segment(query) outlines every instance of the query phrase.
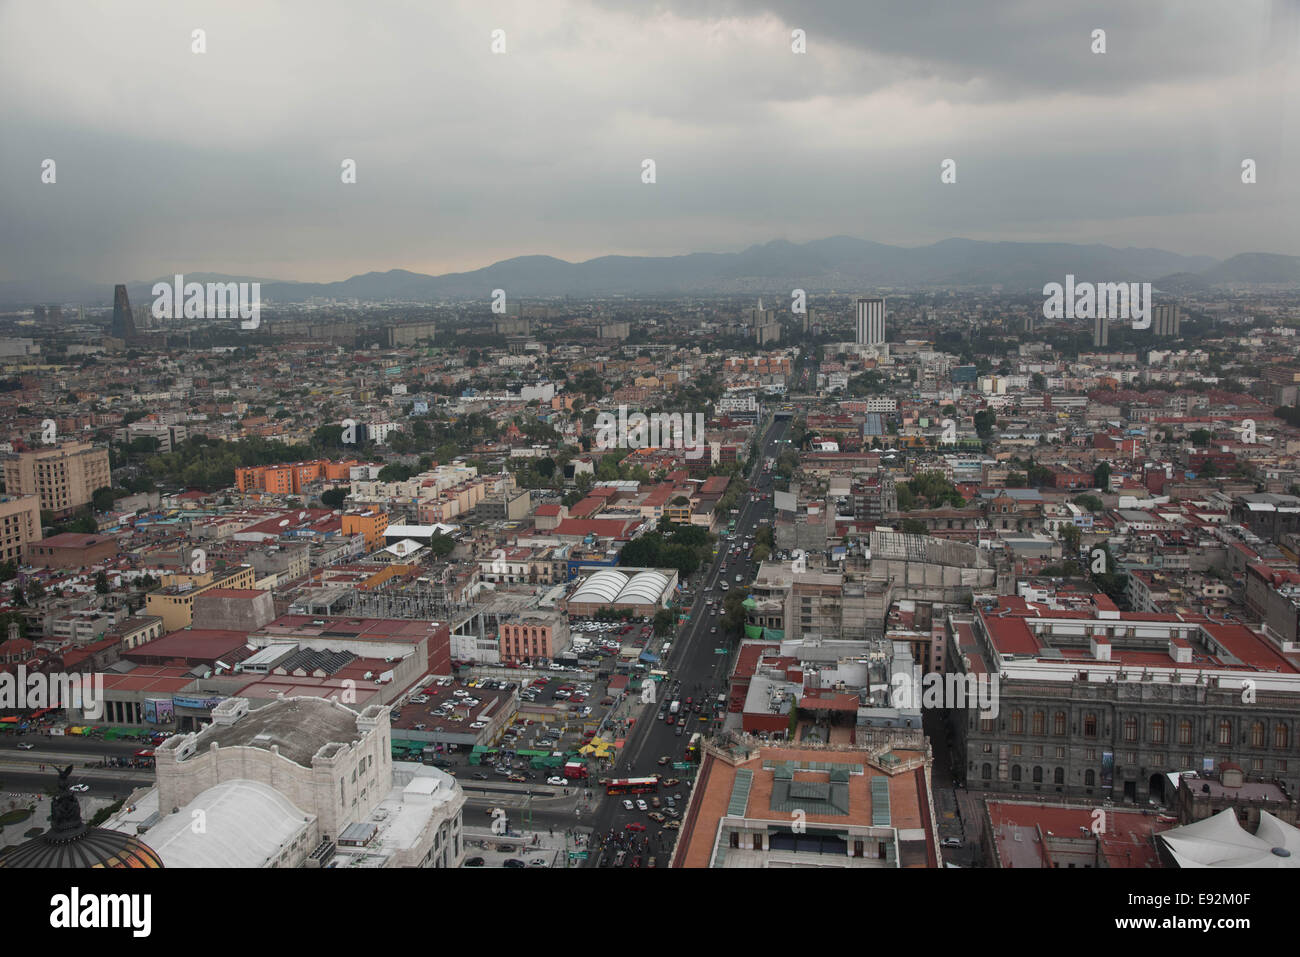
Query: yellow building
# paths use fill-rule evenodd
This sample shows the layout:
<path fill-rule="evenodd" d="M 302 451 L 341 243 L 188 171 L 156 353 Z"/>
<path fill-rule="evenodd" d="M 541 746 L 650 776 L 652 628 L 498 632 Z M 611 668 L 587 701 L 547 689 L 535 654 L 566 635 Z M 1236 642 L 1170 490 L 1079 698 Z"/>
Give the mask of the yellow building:
<path fill-rule="evenodd" d="M 234 569 L 218 573 L 210 571 L 199 575 L 179 574 L 164 576 L 164 587 L 147 595 L 145 614 L 159 616 L 163 622 L 164 634 L 191 626 L 193 617 L 193 602 L 195 597 L 216 588 L 251 589 L 255 581 L 255 571 L 252 565 L 242 565 Z"/>

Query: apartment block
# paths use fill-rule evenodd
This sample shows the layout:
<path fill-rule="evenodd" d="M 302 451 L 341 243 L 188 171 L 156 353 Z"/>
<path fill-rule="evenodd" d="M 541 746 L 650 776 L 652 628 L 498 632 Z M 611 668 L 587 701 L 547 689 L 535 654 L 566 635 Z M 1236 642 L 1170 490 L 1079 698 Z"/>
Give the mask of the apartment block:
<path fill-rule="evenodd" d="M 38 495 L 41 509 L 60 514 L 66 514 L 91 502 L 95 489 L 111 486 L 108 450 L 94 447 L 90 442 L 69 442 L 53 447 L 17 453 L 7 457 L 4 463 L 6 489 L 10 495 Z"/>

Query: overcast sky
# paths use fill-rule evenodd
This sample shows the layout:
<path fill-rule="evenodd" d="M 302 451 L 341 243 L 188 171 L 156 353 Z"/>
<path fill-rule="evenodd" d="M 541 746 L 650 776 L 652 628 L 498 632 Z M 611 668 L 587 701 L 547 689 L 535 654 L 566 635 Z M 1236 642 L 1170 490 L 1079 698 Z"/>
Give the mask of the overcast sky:
<path fill-rule="evenodd" d="M 1300 12 L 1293 0 L 1063 2 L 691 0 L 655 4 L 633 0 L 190 2 L 185 1 L 0 2 L 0 280 L 62 275 L 107 281 L 141 280 L 180 271 L 325 281 L 373 270 L 460 271 L 525 253 L 579 260 L 601 255 L 733 251 L 778 238 L 799 242 L 840 234 L 912 246 L 952 237 L 1143 246 L 1221 257 L 1254 250 L 1300 255 Z M 1258 184 L 1240 182 L 1245 157 L 1258 163 Z M 791 30 L 806 30 L 807 54 L 791 53 Z M 342 160 L 357 162 L 357 183 L 340 182 Z M 956 161 L 956 184 L 940 183 L 940 163 Z M 40 183 L 45 158 L 57 161 L 55 185 Z M 206 54 L 190 52 L 195 28 L 206 30 Z M 640 181 L 645 158 L 657 162 L 657 183 Z M 490 52 L 494 29 L 505 30 L 506 54 Z M 1106 30 L 1106 54 L 1090 52 L 1096 28 Z"/>

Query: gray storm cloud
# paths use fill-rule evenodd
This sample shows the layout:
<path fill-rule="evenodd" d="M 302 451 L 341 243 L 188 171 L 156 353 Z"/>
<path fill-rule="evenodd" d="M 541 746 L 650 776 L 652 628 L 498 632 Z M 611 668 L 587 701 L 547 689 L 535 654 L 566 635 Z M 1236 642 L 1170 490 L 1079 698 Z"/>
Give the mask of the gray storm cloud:
<path fill-rule="evenodd" d="M 233 5 L 163 3 L 8 4 L 0 8 L 0 101 L 7 126 L 0 144 L 0 279 L 71 275 L 108 281 L 200 271 L 324 281 L 391 267 L 439 274 L 533 252 L 574 260 L 612 253 L 661 255 L 733 250 L 778 237 L 799 241 L 842 234 L 903 245 L 952 237 L 1148 246 L 1224 257 L 1251 249 L 1300 255 L 1295 219 L 1297 15 L 1293 4 L 821 2 L 621 2 L 366 4 L 324 2 Z M 1238 172 L 1244 157 L 1258 161 L 1259 183 L 1243 187 Z M 940 162 L 955 160 L 957 183 L 940 184 Z M 808 53 L 790 52 L 795 27 L 807 31 Z M 1093 28 L 1106 30 L 1106 54 L 1089 51 Z M 57 183 L 42 184 L 40 163 L 56 159 Z M 658 164 L 654 186 L 639 180 L 646 157 Z M 505 30 L 507 53 L 490 52 L 493 29 Z M 339 181 L 345 158 L 357 163 L 357 183 Z M 195 28 L 206 30 L 206 53 L 190 52 Z"/>

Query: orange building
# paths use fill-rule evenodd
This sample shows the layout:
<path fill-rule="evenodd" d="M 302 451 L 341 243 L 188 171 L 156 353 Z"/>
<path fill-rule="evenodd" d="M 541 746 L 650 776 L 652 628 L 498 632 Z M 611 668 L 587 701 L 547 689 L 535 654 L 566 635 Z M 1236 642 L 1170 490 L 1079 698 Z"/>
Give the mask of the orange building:
<path fill-rule="evenodd" d="M 341 532 L 346 535 L 363 534 L 367 550 L 372 551 L 384 545 L 384 533 L 390 523 L 388 514 L 375 508 L 349 510 L 343 514 L 341 522 Z"/>
<path fill-rule="evenodd" d="M 323 459 L 307 462 L 277 465 L 246 467 L 236 469 L 236 486 L 241 492 L 262 491 L 272 494 L 300 494 L 305 486 L 319 480 L 342 481 L 348 478 L 350 469 L 359 464 L 355 459 L 338 462 Z"/>

